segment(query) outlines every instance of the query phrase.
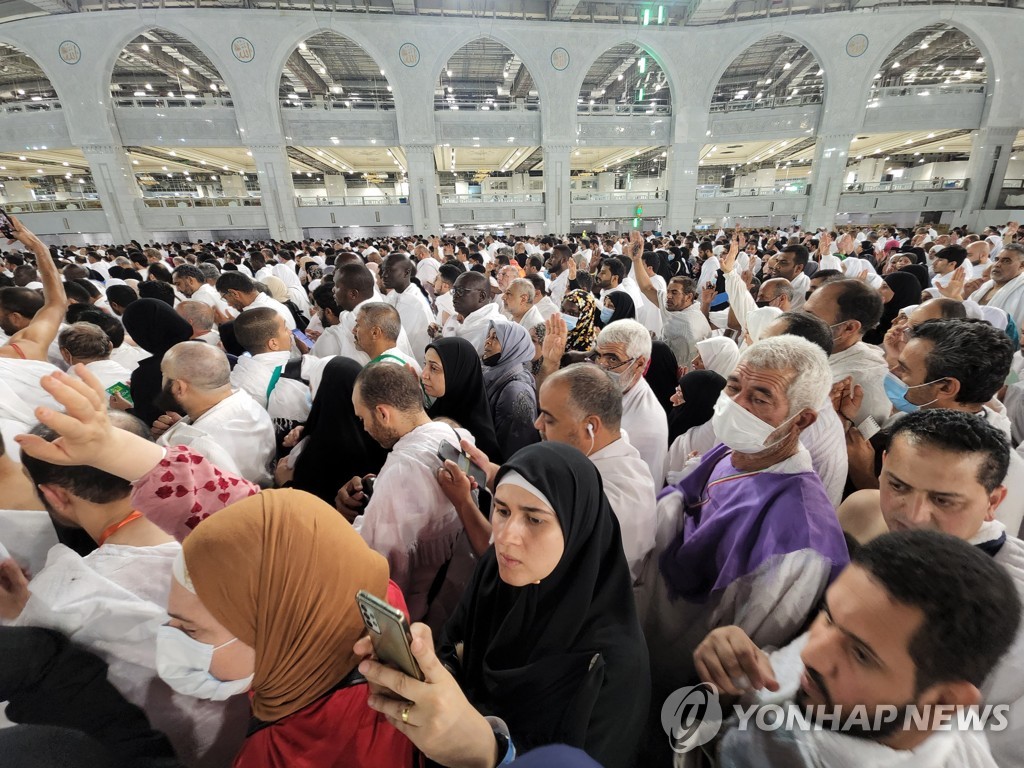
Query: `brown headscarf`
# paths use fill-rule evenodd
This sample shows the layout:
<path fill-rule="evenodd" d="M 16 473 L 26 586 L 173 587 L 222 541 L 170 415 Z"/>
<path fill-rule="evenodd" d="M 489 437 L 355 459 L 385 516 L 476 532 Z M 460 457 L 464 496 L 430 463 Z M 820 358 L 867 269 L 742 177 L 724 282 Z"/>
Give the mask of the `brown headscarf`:
<path fill-rule="evenodd" d="M 259 719 L 271 723 L 302 709 L 337 685 L 359 662 L 351 647 L 365 631 L 354 596 L 361 588 L 385 600 L 389 576 L 387 559 L 372 550 L 337 511 L 315 496 L 300 490 L 268 490 L 233 504 L 202 522 L 183 542 L 183 556 L 195 592 L 209 612 L 238 639 L 255 649 L 252 712 Z"/>

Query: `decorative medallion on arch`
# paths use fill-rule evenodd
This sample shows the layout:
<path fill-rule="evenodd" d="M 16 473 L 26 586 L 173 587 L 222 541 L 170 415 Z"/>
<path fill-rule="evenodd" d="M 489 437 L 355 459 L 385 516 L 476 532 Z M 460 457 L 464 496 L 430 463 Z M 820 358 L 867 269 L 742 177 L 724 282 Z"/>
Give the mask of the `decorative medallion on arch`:
<path fill-rule="evenodd" d="M 558 47 L 553 50 L 551 56 L 551 64 L 554 69 L 558 71 L 563 71 L 569 66 L 570 60 L 570 55 L 566 49 L 562 47 Z"/>
<path fill-rule="evenodd" d="M 76 42 L 69 40 L 65 40 L 58 45 L 58 53 L 60 58 L 65 64 L 72 65 L 76 65 L 81 60 L 82 56 L 81 50 L 79 46 Z"/>
<path fill-rule="evenodd" d="M 256 54 L 254 45 L 246 37 L 236 37 L 231 44 L 232 55 L 239 61 L 243 63 L 251 63 L 255 58 Z"/>
<path fill-rule="evenodd" d="M 410 68 L 416 67 L 420 61 L 420 53 L 418 47 L 410 41 L 402 45 L 399 49 L 399 58 L 403 65 Z"/>

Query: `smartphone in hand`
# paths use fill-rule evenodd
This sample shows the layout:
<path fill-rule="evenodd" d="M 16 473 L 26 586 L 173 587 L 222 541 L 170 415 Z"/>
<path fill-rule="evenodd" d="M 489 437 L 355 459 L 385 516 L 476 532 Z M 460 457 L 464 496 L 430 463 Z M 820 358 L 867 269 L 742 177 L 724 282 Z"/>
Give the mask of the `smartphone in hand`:
<path fill-rule="evenodd" d="M 412 635 L 408 620 L 403 612 L 365 590 L 360 590 L 356 595 L 356 601 L 373 645 L 376 656 L 383 663 L 398 669 L 407 675 L 421 681 L 426 680 L 411 650 Z"/>

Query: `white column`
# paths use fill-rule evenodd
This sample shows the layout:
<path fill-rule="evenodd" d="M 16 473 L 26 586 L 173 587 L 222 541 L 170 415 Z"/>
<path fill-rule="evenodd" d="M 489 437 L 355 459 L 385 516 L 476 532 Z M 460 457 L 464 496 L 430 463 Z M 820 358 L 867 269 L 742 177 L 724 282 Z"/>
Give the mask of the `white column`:
<path fill-rule="evenodd" d="M 143 242 L 150 238 L 141 221 L 142 195 L 134 175 L 133 164 L 122 146 L 113 144 L 87 144 L 79 147 L 90 167 L 92 178 L 105 213 L 113 241 L 120 243 L 126 243 L 133 239 Z"/>
<path fill-rule="evenodd" d="M 563 145 L 548 145 L 544 147 L 543 158 L 543 166 L 545 193 L 546 231 L 561 234 L 570 232 L 571 212 L 570 161 L 571 145 Z"/>
<path fill-rule="evenodd" d="M 666 230 L 691 230 L 694 222 L 698 171 L 700 154 L 703 144 L 695 141 L 683 143 L 674 143 L 669 147 L 666 165 L 668 200 L 668 213 L 664 226 Z"/>
<path fill-rule="evenodd" d="M 302 240 L 302 231 L 297 219 L 295 192 L 292 180 L 289 160 L 285 146 L 281 144 L 258 144 L 249 146 L 257 171 L 261 194 L 261 203 L 265 213 L 271 238 L 283 240 Z"/>
<path fill-rule="evenodd" d="M 441 228 L 437 192 L 437 177 L 434 156 L 434 146 L 425 144 L 402 145 L 408 164 L 409 196 L 412 209 L 413 229 L 415 233 L 426 236 L 440 234 Z"/>
<path fill-rule="evenodd" d="M 815 152 L 810 171 L 810 198 L 808 202 L 808 213 L 803 223 L 804 228 L 830 227 L 833 223 L 838 210 L 839 196 L 844 187 L 845 172 L 850 146 L 855 136 L 851 133 L 818 135 L 816 142 Z"/>
<path fill-rule="evenodd" d="M 992 207 L 996 205 L 1012 152 L 1013 143 L 1018 131 L 1018 127 L 986 127 L 974 132 L 972 136 L 972 146 L 966 174 L 968 186 L 964 208 L 955 219 L 959 220 L 977 211 Z"/>

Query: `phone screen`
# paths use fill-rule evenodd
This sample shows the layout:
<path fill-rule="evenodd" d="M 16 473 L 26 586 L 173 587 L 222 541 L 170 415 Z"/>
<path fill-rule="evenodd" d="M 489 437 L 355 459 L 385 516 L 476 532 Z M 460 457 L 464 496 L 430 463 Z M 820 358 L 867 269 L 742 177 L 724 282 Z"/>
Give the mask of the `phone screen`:
<path fill-rule="evenodd" d="M 292 333 L 295 338 L 303 343 L 308 349 L 312 349 L 314 342 L 308 336 L 298 329 L 294 329 Z"/>

